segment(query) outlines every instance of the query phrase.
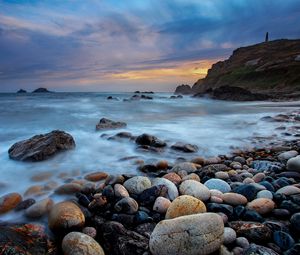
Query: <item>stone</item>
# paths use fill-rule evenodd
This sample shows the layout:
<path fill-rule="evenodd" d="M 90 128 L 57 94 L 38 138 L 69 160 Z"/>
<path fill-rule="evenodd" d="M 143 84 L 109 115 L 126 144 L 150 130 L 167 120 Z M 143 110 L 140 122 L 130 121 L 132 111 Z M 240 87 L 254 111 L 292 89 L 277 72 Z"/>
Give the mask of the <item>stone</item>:
<path fill-rule="evenodd" d="M 295 240 L 287 233 L 282 231 L 275 231 L 273 234 L 273 239 L 276 245 L 277 245 L 283 250 L 287 250 L 291 248 L 295 244 Z"/>
<path fill-rule="evenodd" d="M 260 182 L 266 177 L 264 173 L 259 173 L 255 174 L 252 178 L 255 183 L 259 183 Z"/>
<path fill-rule="evenodd" d="M 94 173 L 87 174 L 84 178 L 89 181 L 96 182 L 106 179 L 108 176 L 108 174 L 104 172 L 92 172 Z"/>
<path fill-rule="evenodd" d="M 296 194 L 300 194 L 300 189 L 294 186 L 290 185 L 288 186 L 283 187 L 276 191 L 276 194 L 293 195 Z"/>
<path fill-rule="evenodd" d="M 29 207 L 35 203 L 36 203 L 35 199 L 33 199 L 29 198 L 29 199 L 24 200 L 18 204 L 15 208 L 15 211 L 19 211 L 27 209 Z"/>
<path fill-rule="evenodd" d="M 233 229 L 229 227 L 225 227 L 224 230 L 224 242 L 222 242 L 226 245 L 233 243 L 236 239 L 236 233 Z"/>
<path fill-rule="evenodd" d="M 222 219 L 219 215 L 212 213 L 204 213 L 193 215 L 183 216 L 173 219 L 161 221 L 157 224 L 150 237 L 149 245 L 151 253 L 154 255 L 204 255 L 212 253 L 220 248 L 223 242 L 224 225 Z"/>
<path fill-rule="evenodd" d="M 178 172 L 183 170 L 187 172 L 188 174 L 197 171 L 197 169 L 196 164 L 189 162 L 183 162 L 179 163 L 175 165 L 174 166 L 171 170 L 171 172 L 173 172 L 178 173 Z"/>
<path fill-rule="evenodd" d="M 68 183 L 64 184 L 55 189 L 55 193 L 61 195 L 74 194 L 81 191 L 82 187 L 82 185 L 75 183 Z"/>
<path fill-rule="evenodd" d="M 231 189 L 230 185 L 226 182 L 222 180 L 213 178 L 209 180 L 204 183 L 205 186 L 209 188 L 207 189 L 216 189 L 222 192 L 222 193 L 226 193 L 231 191 Z"/>
<path fill-rule="evenodd" d="M 247 210 L 246 208 L 242 217 L 242 220 L 249 221 L 262 222 L 266 221 L 265 220 L 257 211 L 253 210 L 247 208 Z"/>
<path fill-rule="evenodd" d="M 295 230 L 296 230 L 297 233 L 300 234 L 300 212 L 296 212 L 298 213 L 293 214 L 290 220 L 291 224 L 291 227 Z"/>
<path fill-rule="evenodd" d="M 268 190 L 262 190 L 257 193 L 257 198 L 265 198 L 273 200 L 271 199 L 273 199 L 273 195 L 272 192 L 271 192 Z"/>
<path fill-rule="evenodd" d="M 248 242 L 247 238 L 243 237 L 237 237 L 236 240 L 236 245 L 244 249 L 247 249 L 249 246 L 249 240 Z"/>
<path fill-rule="evenodd" d="M 230 178 L 228 173 L 226 172 L 218 171 L 220 172 L 217 172 L 215 173 L 215 177 L 218 179 L 224 180 L 228 180 Z"/>
<path fill-rule="evenodd" d="M 153 211 L 155 211 L 161 214 L 165 214 L 170 206 L 171 205 L 171 201 L 169 199 L 162 197 L 157 197 L 154 203 L 153 207 Z"/>
<path fill-rule="evenodd" d="M 277 172 L 275 173 L 281 172 L 282 168 L 283 170 L 284 165 L 278 162 L 276 162 L 265 160 L 254 160 L 251 165 L 252 168 L 255 169 L 260 172 L 268 171 L 273 172 Z"/>
<path fill-rule="evenodd" d="M 215 203 L 223 203 L 223 199 L 222 198 L 217 196 L 212 196 L 211 194 L 210 201 L 210 202 Z"/>
<path fill-rule="evenodd" d="M 210 212 L 220 213 L 224 213 L 228 218 L 231 218 L 233 214 L 233 207 L 229 205 L 225 204 L 211 203 L 207 203 L 207 210 Z"/>
<path fill-rule="evenodd" d="M 96 130 L 99 131 L 111 129 L 115 129 L 124 128 L 128 125 L 124 122 L 115 121 L 105 118 L 101 118 L 99 122 L 96 126 Z"/>
<path fill-rule="evenodd" d="M 186 144 L 179 142 L 176 143 L 171 146 L 171 149 L 187 153 L 194 153 L 198 151 L 198 146 L 190 144 Z"/>
<path fill-rule="evenodd" d="M 34 174 L 30 179 L 31 181 L 38 182 L 49 180 L 49 178 L 53 176 L 53 173 L 49 172 L 41 172 L 43 173 Z"/>
<path fill-rule="evenodd" d="M 182 178 L 182 181 L 189 180 L 194 180 L 200 182 L 200 178 L 197 174 L 193 173 L 191 173 L 187 175 Z"/>
<path fill-rule="evenodd" d="M 161 160 L 157 162 L 156 167 L 156 168 L 160 170 L 164 170 L 168 169 L 169 165 L 168 161 L 164 160 Z"/>
<path fill-rule="evenodd" d="M 278 158 L 279 160 L 284 162 L 290 159 L 291 158 L 296 157 L 298 154 L 298 152 L 294 150 L 289 151 L 283 152 L 278 155 Z"/>
<path fill-rule="evenodd" d="M 248 202 L 246 197 L 240 194 L 236 193 L 226 193 L 222 195 L 222 200 L 223 198 L 224 203 L 235 206 L 240 205 L 248 204 L 246 203 Z"/>
<path fill-rule="evenodd" d="M 150 188 L 145 190 L 138 196 L 138 200 L 141 205 L 151 206 L 155 201 L 157 197 L 168 197 L 168 190 L 167 186 L 163 185 L 156 185 L 158 186 L 153 186 Z"/>
<path fill-rule="evenodd" d="M 253 201 L 251 200 L 255 199 L 256 195 L 258 191 L 258 189 L 254 186 L 250 184 L 246 184 L 242 185 L 234 189 L 233 192 L 236 193 L 240 194 L 246 197 L 248 201 Z"/>
<path fill-rule="evenodd" d="M 243 252 L 243 255 L 274 255 L 279 255 L 278 253 L 271 249 L 260 245 L 252 244 Z"/>
<path fill-rule="evenodd" d="M 210 190 L 211 196 L 214 196 L 222 198 L 223 197 L 223 193 L 221 191 L 214 189 L 212 189 Z"/>
<path fill-rule="evenodd" d="M 25 191 L 24 196 L 25 197 L 32 196 L 36 196 L 43 195 L 45 191 L 44 192 L 44 187 L 41 185 L 35 185 L 30 187 Z"/>
<path fill-rule="evenodd" d="M 124 198 L 123 198 L 115 204 L 114 209 L 118 212 L 120 212 L 128 214 L 133 214 L 137 212 L 139 207 L 138 203 L 132 198 L 130 197 L 126 197 Z"/>
<path fill-rule="evenodd" d="M 178 197 L 171 203 L 171 204 L 168 209 L 165 216 L 165 219 L 171 219 L 182 216 L 194 214 L 203 213 L 207 212 L 205 204 L 200 200 L 191 196 L 187 195 L 183 195 Z"/>
<path fill-rule="evenodd" d="M 181 178 L 178 174 L 174 173 L 170 172 L 172 173 L 169 173 L 163 176 L 163 178 L 167 179 L 174 183 L 176 185 L 180 184 L 181 180 Z"/>
<path fill-rule="evenodd" d="M 120 184 L 115 184 L 114 187 L 114 195 L 118 198 L 122 198 L 129 197 L 129 193 L 128 192 L 124 186 Z"/>
<path fill-rule="evenodd" d="M 155 186 L 162 185 L 166 187 L 167 187 L 168 191 L 167 192 L 167 196 L 172 202 L 177 196 L 178 198 L 178 190 L 174 183 L 164 178 L 155 178 L 152 182 L 152 186 Z"/>
<path fill-rule="evenodd" d="M 125 181 L 123 185 L 130 194 L 138 195 L 142 193 L 145 190 L 151 187 L 151 182 L 149 178 L 148 177 L 140 176 L 135 176 Z"/>
<path fill-rule="evenodd" d="M 56 233 L 63 233 L 67 231 L 73 230 L 80 229 L 84 226 L 85 222 L 85 217 L 83 213 L 79 207 L 74 203 L 73 202 L 65 201 L 66 202 L 61 202 L 54 205 L 51 210 L 48 217 L 48 223 L 50 230 L 51 230 Z"/>
<path fill-rule="evenodd" d="M 257 212 L 262 215 L 270 213 L 274 208 L 275 207 L 275 203 L 270 199 L 266 198 L 258 198 L 252 201 L 247 204 L 247 208 L 251 210 L 255 210 Z"/>
<path fill-rule="evenodd" d="M 62 243 L 62 249 L 65 255 L 105 255 L 105 254 L 102 248 L 99 243 L 95 241 L 92 237 L 83 233 L 77 232 L 71 232 L 64 237 Z"/>
<path fill-rule="evenodd" d="M 152 135 L 147 134 L 143 134 L 139 136 L 135 139 L 136 144 L 144 146 L 156 147 L 158 148 L 165 147 L 167 144 L 163 141 L 156 137 Z"/>
<path fill-rule="evenodd" d="M 300 156 L 295 156 L 297 157 L 290 158 L 287 162 L 287 169 L 290 171 L 300 172 Z"/>
<path fill-rule="evenodd" d="M 26 217 L 31 218 L 39 218 L 47 214 L 51 209 L 54 203 L 52 199 L 48 198 L 47 198 L 45 199 L 44 199 L 35 203 L 25 210 L 25 213 Z"/>
<path fill-rule="evenodd" d="M 55 155 L 60 152 L 68 150 L 75 148 L 75 142 L 73 138 L 70 134 L 57 130 L 50 132 L 50 133 L 39 135 L 34 136 L 29 139 L 18 142 L 11 146 L 8 152 L 11 159 L 23 161 L 42 161 L 47 159 Z"/>
<path fill-rule="evenodd" d="M 5 195 L 1 197 L 0 198 L 0 215 L 9 211 L 15 208 L 22 200 L 22 196 L 18 193 L 10 193 Z"/>
<path fill-rule="evenodd" d="M 203 201 L 207 201 L 210 197 L 210 192 L 208 188 L 206 186 L 199 182 L 192 180 L 185 180 L 187 181 L 182 182 L 179 188 L 180 194 L 185 195 L 189 195 L 199 199 Z"/>
<path fill-rule="evenodd" d="M 83 233 L 95 239 L 95 238 L 97 234 L 97 230 L 93 227 L 85 227 L 84 229 L 83 227 L 82 233 Z"/>

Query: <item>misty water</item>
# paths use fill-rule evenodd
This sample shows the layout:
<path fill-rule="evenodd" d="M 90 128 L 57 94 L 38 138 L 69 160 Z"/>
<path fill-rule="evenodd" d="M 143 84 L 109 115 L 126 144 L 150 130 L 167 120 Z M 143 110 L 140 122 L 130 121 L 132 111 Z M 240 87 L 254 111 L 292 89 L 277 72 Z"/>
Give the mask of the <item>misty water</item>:
<path fill-rule="evenodd" d="M 264 116 L 293 111 L 298 106 L 297 102 L 287 103 L 253 102 L 249 103 L 218 101 L 207 99 L 194 98 L 186 96 L 182 99 L 168 99 L 171 94 L 163 93 L 151 95 L 154 99 L 150 100 L 123 101 L 123 99 L 132 97 L 131 93 L 114 94 L 108 93 L 53 93 L 49 94 L 0 94 L 0 196 L 9 192 L 19 192 L 23 194 L 27 187 L 31 185 L 44 184 L 52 180 L 62 183 L 69 177 L 78 178 L 88 172 L 99 171 L 105 171 L 111 174 L 126 173 L 137 173 L 137 166 L 133 160 L 120 160 L 125 157 L 136 156 L 146 162 L 154 162 L 159 159 L 166 159 L 173 163 L 179 157 L 191 158 L 198 155 L 207 157 L 230 153 L 232 146 L 242 148 L 252 146 L 251 141 L 254 136 L 266 137 L 273 136 L 274 140 L 281 136 L 280 131 L 274 131 L 281 123 L 266 122 L 258 119 Z M 29 138 L 34 135 L 49 132 L 56 129 L 63 130 L 71 134 L 76 142 L 76 149 L 60 154 L 49 160 L 37 163 L 19 162 L 10 160 L 7 152 L 11 145 L 18 141 Z M 160 154 L 137 152 L 135 143 L 127 140 L 121 141 L 114 141 L 99 137 L 103 134 L 113 135 L 122 131 L 126 131 L 136 135 L 147 133 L 154 135 L 164 140 L 170 145 L 178 141 L 187 143 L 196 144 L 199 148 L 199 152 L 195 154 L 187 154 L 175 152 L 169 149 Z M 101 117 L 127 122 L 127 127 L 123 129 L 97 132 L 95 126 Z M 48 181 L 32 183 L 31 176 L 44 172 L 51 172 L 52 176 Z M 105 99 L 110 95 L 120 98 L 119 102 Z"/>

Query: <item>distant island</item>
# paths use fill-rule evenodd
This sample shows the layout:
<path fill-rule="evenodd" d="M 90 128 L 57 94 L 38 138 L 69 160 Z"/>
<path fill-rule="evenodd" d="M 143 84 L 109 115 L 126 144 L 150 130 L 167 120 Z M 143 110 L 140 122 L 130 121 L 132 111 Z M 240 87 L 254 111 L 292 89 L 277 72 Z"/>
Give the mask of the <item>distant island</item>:
<path fill-rule="evenodd" d="M 23 89 L 21 89 L 16 92 L 18 93 L 27 93 L 27 91 Z"/>
<path fill-rule="evenodd" d="M 206 95 L 215 99 L 245 101 L 273 99 L 277 100 L 296 99 L 300 98 L 300 40 L 292 40 L 282 39 L 280 40 L 268 41 L 254 45 L 236 49 L 230 57 L 230 58 L 224 61 L 220 61 L 212 65 L 211 69 L 209 69 L 206 77 L 197 81 L 192 87 L 188 85 L 181 85 L 176 88 L 175 94 L 192 94 L 200 97 Z M 242 92 L 246 96 L 240 96 Z"/>
<path fill-rule="evenodd" d="M 32 93 L 52 93 L 54 92 L 50 91 L 46 88 L 37 88 L 39 89 L 35 89 Z"/>

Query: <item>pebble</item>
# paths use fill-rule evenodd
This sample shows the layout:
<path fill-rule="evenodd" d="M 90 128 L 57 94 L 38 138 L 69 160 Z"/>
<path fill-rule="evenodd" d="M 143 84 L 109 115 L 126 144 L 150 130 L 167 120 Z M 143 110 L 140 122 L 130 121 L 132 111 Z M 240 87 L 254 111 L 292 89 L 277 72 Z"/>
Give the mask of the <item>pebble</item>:
<path fill-rule="evenodd" d="M 197 169 L 196 164 L 189 162 L 181 162 L 183 163 L 179 163 L 175 165 L 174 166 L 171 170 L 171 172 L 175 172 L 176 173 L 182 170 L 186 171 L 189 174 L 194 172 L 198 170 Z"/>
<path fill-rule="evenodd" d="M 290 158 L 287 162 L 287 169 L 290 171 L 300 172 L 300 156 L 295 156 L 297 157 Z"/>
<path fill-rule="evenodd" d="M 296 230 L 299 235 L 300 233 L 300 212 L 296 212 L 298 213 L 293 214 L 290 220 L 291 224 L 291 227 L 295 230 Z"/>
<path fill-rule="evenodd" d="M 281 161 L 286 161 L 292 158 L 297 156 L 298 154 L 298 152 L 294 150 L 289 151 L 283 152 L 278 155 L 278 159 Z"/>
<path fill-rule="evenodd" d="M 154 203 L 153 207 L 153 211 L 155 211 L 161 214 L 165 214 L 166 213 L 168 209 L 171 204 L 171 201 L 169 199 L 162 197 L 157 197 Z M 175 198 L 174 202 L 176 200 Z"/>
<path fill-rule="evenodd" d="M 207 201 L 210 197 L 210 192 L 208 188 L 206 186 L 199 182 L 192 180 L 185 180 L 187 181 L 182 182 L 179 188 L 180 194 L 185 195 L 189 195 L 199 199 L 202 201 Z"/>
<path fill-rule="evenodd" d="M 256 187 L 250 184 L 246 184 L 242 185 L 233 190 L 234 193 L 238 193 L 246 197 L 248 201 L 253 201 L 251 200 L 255 199 L 256 195 L 258 191 Z"/>
<path fill-rule="evenodd" d="M 169 166 L 168 161 L 164 160 L 162 160 L 158 162 L 157 163 L 156 165 L 157 169 L 161 170 L 165 170 L 168 169 Z"/>
<path fill-rule="evenodd" d="M 225 227 L 224 230 L 224 243 L 225 245 L 233 243 L 235 240 L 236 242 L 236 236 L 237 238 L 235 230 L 233 230 L 233 229 L 229 227 Z"/>
<path fill-rule="evenodd" d="M 294 239 L 287 233 L 282 231 L 275 231 L 273 234 L 273 238 L 276 245 L 277 245 L 283 250 L 287 250 L 291 248 L 295 243 Z"/>
<path fill-rule="evenodd" d="M 120 184 L 115 184 L 114 187 L 114 195 L 118 198 L 120 198 L 129 197 L 129 193 L 128 192 L 124 186 Z"/>
<path fill-rule="evenodd" d="M 25 212 L 26 217 L 33 218 L 39 218 L 47 214 L 51 209 L 54 203 L 52 199 L 48 198 L 47 198 L 45 199 L 44 199 L 35 203 L 26 209 Z"/>
<path fill-rule="evenodd" d="M 85 223 L 85 217 L 83 213 L 79 207 L 74 203 L 73 202 L 65 201 L 66 202 L 61 202 L 54 205 L 50 211 L 48 218 L 48 223 L 50 230 L 54 231 L 55 233 L 59 233 L 75 229 L 79 229 L 83 227 Z"/>
<path fill-rule="evenodd" d="M 258 173 L 254 175 L 252 179 L 255 181 L 253 182 L 259 183 L 260 182 L 266 177 L 264 173 Z"/>
<path fill-rule="evenodd" d="M 18 193 L 10 193 L 5 195 L 1 197 L 0 198 L 0 214 L 6 213 L 7 212 L 15 208 L 22 200 L 22 196 Z"/>
<path fill-rule="evenodd" d="M 87 174 L 84 178 L 89 181 L 96 182 L 106 179 L 108 176 L 108 174 L 104 172 L 92 172 L 94 173 Z"/>
<path fill-rule="evenodd" d="M 183 195 L 178 197 L 171 203 L 171 204 L 168 209 L 165 216 L 165 219 L 172 219 L 177 217 L 182 216 L 200 213 L 204 213 L 207 211 L 206 208 L 205 204 L 200 200 L 194 197 L 187 195 Z"/>
<path fill-rule="evenodd" d="M 210 190 L 211 196 L 214 196 L 222 198 L 223 197 L 223 193 L 221 191 L 214 189 L 212 189 Z"/>
<path fill-rule="evenodd" d="M 249 240 L 248 242 L 247 238 L 243 237 L 237 237 L 236 240 L 236 245 L 244 249 L 247 249 L 249 246 Z"/>
<path fill-rule="evenodd" d="M 236 193 L 226 193 L 222 195 L 222 200 L 223 198 L 224 203 L 236 206 L 239 205 L 243 205 L 248 203 L 246 202 L 248 202 L 246 197 L 240 194 Z"/>
<path fill-rule="evenodd" d="M 182 181 L 189 180 L 194 180 L 200 182 L 200 178 L 197 174 L 193 173 L 192 173 L 190 174 L 189 174 L 183 177 L 182 180 Z"/>
<path fill-rule="evenodd" d="M 82 233 L 83 233 L 93 238 L 95 238 L 97 234 L 97 230 L 93 227 L 85 227 L 84 229 L 83 227 Z"/>
<path fill-rule="evenodd" d="M 181 178 L 178 174 L 174 173 L 169 173 L 165 175 L 164 174 L 163 178 L 167 179 L 174 183 L 176 185 L 180 184 L 181 180 Z"/>
<path fill-rule="evenodd" d="M 145 189 L 147 189 L 151 187 L 151 182 L 149 178 L 148 177 L 140 176 L 135 176 L 125 181 L 123 185 L 130 194 L 138 195 L 142 193 Z"/>
<path fill-rule="evenodd" d="M 180 217 L 168 220 L 164 220 L 158 223 L 151 234 L 149 244 L 150 250 L 153 255 L 204 255 L 212 253 L 220 248 L 223 242 L 224 225 L 222 219 L 219 215 L 212 213 L 205 213 L 201 214 L 197 214 Z"/>
<path fill-rule="evenodd" d="M 73 194 L 81 191 L 82 187 L 82 185 L 75 183 L 68 183 L 64 184 L 58 187 L 55 191 L 56 194 L 65 195 L 69 194 Z"/>
<path fill-rule="evenodd" d="M 273 195 L 272 192 L 271 192 L 268 190 L 262 190 L 257 193 L 257 198 L 267 198 L 272 200 L 273 199 Z"/>
<path fill-rule="evenodd" d="M 31 206 L 32 205 L 36 202 L 34 199 L 29 198 L 29 199 L 24 200 L 18 204 L 15 208 L 15 211 L 19 211 L 24 210 Z"/>
<path fill-rule="evenodd" d="M 211 196 L 210 198 L 210 202 L 215 203 L 223 203 L 223 199 L 221 197 L 215 196 Z"/>
<path fill-rule="evenodd" d="M 92 237 L 83 233 L 77 232 L 71 232 L 64 237 L 62 243 L 62 248 L 64 255 L 105 255 L 105 254 L 102 248 L 99 243 L 95 241 Z"/>
<path fill-rule="evenodd" d="M 162 185 L 166 186 L 168 190 L 167 193 L 168 198 L 172 201 L 177 197 L 178 197 L 178 190 L 174 183 L 164 178 L 155 178 L 152 182 L 152 186 L 155 186 Z"/>
<path fill-rule="evenodd" d="M 42 172 L 44 173 L 40 173 L 33 175 L 30 179 L 31 181 L 38 182 L 49 180 L 53 175 L 53 173 L 49 172 Z"/>
<path fill-rule="evenodd" d="M 231 191 L 231 188 L 229 184 L 223 180 L 219 179 L 218 179 L 213 178 L 209 180 L 204 183 L 205 186 L 209 188 L 207 189 L 216 189 L 222 192 L 222 193 L 226 193 Z"/>
<path fill-rule="evenodd" d="M 275 206 L 275 202 L 274 204 L 273 200 L 266 198 L 258 198 L 248 203 L 247 206 L 248 209 L 254 210 L 257 212 L 262 215 L 270 213 L 274 208 Z"/>
<path fill-rule="evenodd" d="M 224 180 L 228 180 L 230 178 L 228 173 L 226 172 L 220 171 L 215 173 L 215 177 L 218 179 Z"/>
<path fill-rule="evenodd" d="M 290 185 L 288 186 L 283 187 L 276 191 L 277 194 L 292 195 L 296 194 L 300 194 L 300 189 L 294 186 Z"/>
<path fill-rule="evenodd" d="M 128 214 L 133 214 L 137 212 L 139 207 L 138 203 L 132 198 L 130 197 L 126 197 L 124 198 L 123 198 L 115 204 L 114 209 L 118 212 L 120 212 Z"/>

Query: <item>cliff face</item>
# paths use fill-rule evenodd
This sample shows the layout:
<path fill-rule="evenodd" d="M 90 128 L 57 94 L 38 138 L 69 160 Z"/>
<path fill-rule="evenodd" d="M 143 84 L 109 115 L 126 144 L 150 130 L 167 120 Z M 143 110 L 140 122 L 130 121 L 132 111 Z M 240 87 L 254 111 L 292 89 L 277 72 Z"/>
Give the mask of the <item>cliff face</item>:
<path fill-rule="evenodd" d="M 240 87 L 255 93 L 272 94 L 276 93 L 281 94 L 300 92 L 300 40 L 277 40 L 245 47 L 239 48 L 233 52 L 229 59 L 215 63 L 209 71 L 205 78 L 197 81 L 192 88 L 192 94 L 203 93 L 225 86 Z"/>

